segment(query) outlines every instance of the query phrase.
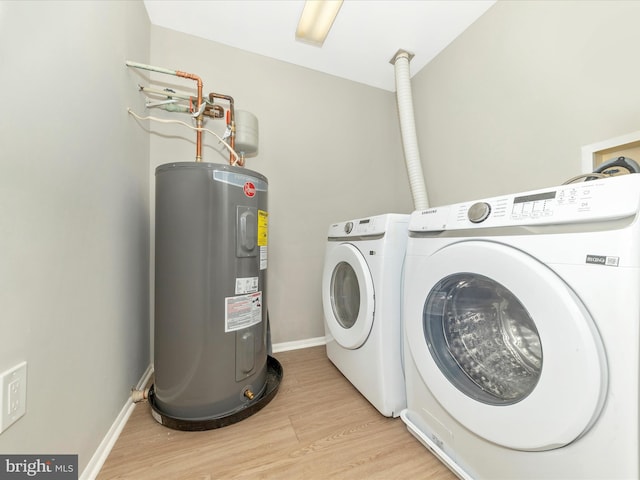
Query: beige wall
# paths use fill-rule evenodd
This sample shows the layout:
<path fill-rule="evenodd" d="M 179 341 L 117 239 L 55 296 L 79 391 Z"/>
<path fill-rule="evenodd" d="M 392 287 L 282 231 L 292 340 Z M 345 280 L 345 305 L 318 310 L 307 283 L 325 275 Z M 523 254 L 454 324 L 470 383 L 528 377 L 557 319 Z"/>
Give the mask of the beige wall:
<path fill-rule="evenodd" d="M 0 85 L 3 111 L 0 120 L 0 372 L 26 359 L 28 366 L 26 415 L 0 435 L 0 452 L 31 454 L 77 453 L 83 471 L 149 363 L 148 285 L 149 137 L 126 114 L 127 105 L 142 106 L 135 84 L 123 62 L 131 56 L 143 60 L 149 56 L 149 22 L 142 2 L 43 2 L 0 2 Z"/>
<path fill-rule="evenodd" d="M 640 96 L 638 88 L 640 65 L 636 60 L 640 43 L 640 1 L 549 1 L 501 0 L 412 79 L 420 146 L 432 205 L 439 205 L 560 184 L 581 172 L 580 158 L 582 146 L 640 130 Z"/>
<path fill-rule="evenodd" d="M 203 78 L 206 93 L 212 91 L 233 96 L 236 109 L 253 112 L 259 120 L 260 140 L 258 157 L 248 159 L 246 167 L 268 176 L 269 181 L 269 234 L 268 303 L 274 344 L 324 336 L 321 296 L 321 278 L 327 229 L 331 222 L 391 212 L 410 212 L 411 204 L 400 140 L 394 94 L 166 29 L 151 26 L 151 64 L 188 71 Z M 192 161 L 195 155 L 195 134 L 184 127 L 151 123 L 152 192 L 154 183 L 153 171 L 157 165 L 174 161 Z M 226 163 L 229 156 L 218 154 L 214 136 L 205 133 L 204 161 Z M 176 88 L 193 89 L 194 82 L 156 74 L 157 81 L 168 82 Z M 220 119 L 207 122 L 209 128 L 221 134 L 225 127 Z M 174 118 L 181 116 L 154 109 L 153 115 Z M 389 64 L 389 75 L 394 76 L 393 66 Z"/>

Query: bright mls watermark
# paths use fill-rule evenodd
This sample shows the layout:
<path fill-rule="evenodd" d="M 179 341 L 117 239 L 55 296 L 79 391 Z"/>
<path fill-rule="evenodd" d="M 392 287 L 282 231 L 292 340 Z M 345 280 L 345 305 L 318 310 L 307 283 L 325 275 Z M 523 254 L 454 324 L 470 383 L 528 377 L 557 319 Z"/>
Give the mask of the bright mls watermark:
<path fill-rule="evenodd" d="M 0 455 L 0 480 L 46 479 L 51 480 L 78 480 L 78 455 Z"/>

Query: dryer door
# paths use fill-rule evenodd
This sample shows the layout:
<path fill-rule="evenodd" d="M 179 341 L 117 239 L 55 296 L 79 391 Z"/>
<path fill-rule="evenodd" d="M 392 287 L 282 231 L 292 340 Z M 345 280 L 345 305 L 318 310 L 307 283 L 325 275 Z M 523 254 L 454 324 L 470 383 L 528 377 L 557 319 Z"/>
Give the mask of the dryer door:
<path fill-rule="evenodd" d="M 502 244 L 486 241 L 467 241 L 450 245 L 428 257 L 413 257 L 407 262 L 409 291 L 405 298 L 405 326 L 409 347 L 422 379 L 442 406 L 465 427 L 487 440 L 509 448 L 524 450 L 548 450 L 568 444 L 588 431 L 598 417 L 605 399 L 607 380 L 606 357 L 597 329 L 586 308 L 569 286 L 548 267 L 521 251 Z"/>
<path fill-rule="evenodd" d="M 361 346 L 366 340 L 372 328 L 374 312 L 374 290 L 372 278 L 365 259 L 358 249 L 347 243 L 342 243 L 326 255 L 323 277 L 323 303 L 325 319 L 328 329 L 338 344 L 347 349 L 355 349 Z"/>

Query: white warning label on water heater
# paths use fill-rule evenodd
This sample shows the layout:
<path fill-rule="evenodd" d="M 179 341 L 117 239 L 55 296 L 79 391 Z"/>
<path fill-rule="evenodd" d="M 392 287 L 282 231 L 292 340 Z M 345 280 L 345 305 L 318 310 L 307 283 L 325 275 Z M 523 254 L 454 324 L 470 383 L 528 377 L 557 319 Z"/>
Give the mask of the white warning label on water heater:
<path fill-rule="evenodd" d="M 245 277 L 241 278 L 236 278 L 235 293 L 237 295 L 250 293 L 254 293 L 258 291 L 258 284 L 259 282 L 258 277 Z"/>
<path fill-rule="evenodd" d="M 260 266 L 260 270 L 266 270 L 267 268 L 267 259 L 268 255 L 267 250 L 268 246 L 262 246 L 260 247 L 259 248 L 259 253 L 260 255 L 259 260 Z"/>
<path fill-rule="evenodd" d="M 230 332 L 243 329 L 262 322 L 262 292 L 256 292 L 254 293 L 225 298 L 225 332 Z"/>

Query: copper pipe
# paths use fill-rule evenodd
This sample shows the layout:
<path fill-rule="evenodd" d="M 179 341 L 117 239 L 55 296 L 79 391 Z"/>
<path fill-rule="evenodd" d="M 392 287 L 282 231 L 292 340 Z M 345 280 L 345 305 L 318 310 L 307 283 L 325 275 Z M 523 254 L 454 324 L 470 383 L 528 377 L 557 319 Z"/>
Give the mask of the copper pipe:
<path fill-rule="evenodd" d="M 210 92 L 209 95 L 209 100 L 212 104 L 215 98 L 223 99 L 229 102 L 230 107 L 229 108 L 231 118 L 228 124 L 230 126 L 231 134 L 230 141 L 229 143 L 232 149 L 235 149 L 235 117 L 234 102 L 233 97 L 226 95 Z M 234 161 L 233 155 L 230 151 L 229 157 L 229 161 L 230 165 L 233 165 Z M 239 167 L 244 165 L 244 161 L 239 158 L 238 163 Z"/>
<path fill-rule="evenodd" d="M 197 103 L 195 111 L 200 112 L 196 120 L 197 131 L 196 150 L 196 162 L 202 162 L 202 138 L 203 120 L 204 114 L 213 118 L 220 118 L 223 114 L 223 110 L 219 107 L 213 105 L 213 98 L 219 98 L 227 100 L 230 104 L 231 120 L 227 123 L 230 127 L 231 133 L 230 145 L 233 150 L 235 147 L 235 119 L 234 102 L 231 96 L 214 93 L 209 93 L 210 105 L 205 105 L 201 112 L 200 110 L 203 103 L 203 83 L 201 78 L 197 75 L 177 70 L 173 70 L 129 61 L 125 61 L 127 66 L 167 74 L 173 75 L 197 81 Z M 245 161 L 239 158 L 238 165 L 243 166 Z M 156 92 L 151 93 L 160 93 L 164 95 L 170 96 L 170 92 Z M 230 164 L 233 164 L 233 153 L 230 153 Z M 185 98 L 181 95 L 173 95 L 179 98 Z M 144 88 L 140 87 L 141 91 Z"/>
<path fill-rule="evenodd" d="M 176 76 L 194 80 L 197 82 L 197 102 L 196 111 L 199 111 L 202 103 L 203 84 L 202 80 L 199 76 L 185 72 L 181 71 L 176 71 Z M 203 116 L 201 113 L 196 120 L 197 131 L 196 150 L 196 162 L 202 162 L 202 138 Z"/>

